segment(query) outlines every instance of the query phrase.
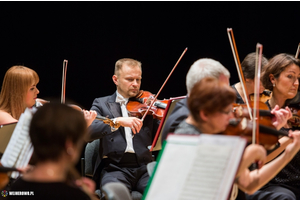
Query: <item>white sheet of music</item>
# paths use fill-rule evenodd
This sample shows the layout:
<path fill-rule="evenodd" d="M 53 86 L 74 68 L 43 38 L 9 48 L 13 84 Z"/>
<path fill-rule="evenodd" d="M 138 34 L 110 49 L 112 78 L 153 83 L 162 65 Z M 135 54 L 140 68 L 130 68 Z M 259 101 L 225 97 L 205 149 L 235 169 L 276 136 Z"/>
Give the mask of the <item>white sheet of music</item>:
<path fill-rule="evenodd" d="M 157 166 L 153 178 L 149 184 L 147 193 L 143 199 L 186 200 L 226 200 L 230 194 L 232 185 L 246 144 L 246 140 L 236 136 L 209 135 L 205 134 L 201 134 L 200 136 L 182 135 L 172 135 L 168 137 L 167 142 Z"/>
<path fill-rule="evenodd" d="M 24 167 L 28 164 L 33 152 L 33 149 L 29 135 L 29 126 L 31 121 L 32 115 L 36 110 L 36 108 L 32 108 L 32 109 L 27 108 L 21 115 L 12 135 L 8 144 L 1 159 L 1 162 L 3 166 L 8 167 L 15 167 L 17 168 Z M 12 178 L 16 178 L 20 175 L 19 174 L 18 172 L 13 172 L 11 175 Z"/>

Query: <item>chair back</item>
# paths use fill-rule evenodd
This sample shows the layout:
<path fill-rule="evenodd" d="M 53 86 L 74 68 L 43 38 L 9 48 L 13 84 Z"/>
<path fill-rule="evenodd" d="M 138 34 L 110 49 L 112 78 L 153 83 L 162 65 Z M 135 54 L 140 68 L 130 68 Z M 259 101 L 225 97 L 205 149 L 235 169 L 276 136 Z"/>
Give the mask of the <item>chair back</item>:
<path fill-rule="evenodd" d="M 102 188 L 102 190 L 105 195 L 105 199 L 108 200 L 132 200 L 132 198 L 128 189 L 123 183 L 117 182 L 112 182 L 105 184 Z"/>
<path fill-rule="evenodd" d="M 85 160 L 84 158 L 85 166 L 84 168 L 85 172 L 85 176 L 91 177 L 93 176 L 94 168 L 99 152 L 99 148 L 100 140 L 98 139 L 90 143 L 87 143 L 86 147 L 85 148 Z"/>

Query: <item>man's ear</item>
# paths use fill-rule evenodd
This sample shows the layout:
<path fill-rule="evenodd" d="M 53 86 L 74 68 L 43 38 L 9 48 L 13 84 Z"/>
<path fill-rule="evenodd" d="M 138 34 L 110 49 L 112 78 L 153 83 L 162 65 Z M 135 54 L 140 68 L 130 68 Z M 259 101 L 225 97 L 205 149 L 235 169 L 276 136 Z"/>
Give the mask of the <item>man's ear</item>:
<path fill-rule="evenodd" d="M 118 86 L 118 78 L 115 74 L 114 76 L 113 74 L 112 79 L 116 86 Z"/>

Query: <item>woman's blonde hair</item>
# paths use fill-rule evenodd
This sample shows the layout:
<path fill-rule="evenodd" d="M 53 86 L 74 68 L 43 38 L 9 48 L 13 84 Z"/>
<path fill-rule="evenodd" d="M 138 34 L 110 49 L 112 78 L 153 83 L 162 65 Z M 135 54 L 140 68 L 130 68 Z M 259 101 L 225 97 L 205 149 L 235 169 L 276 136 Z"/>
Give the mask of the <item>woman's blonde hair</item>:
<path fill-rule="evenodd" d="M 24 66 L 13 66 L 7 71 L 4 77 L 0 95 L 0 109 L 12 115 L 12 117 L 18 120 L 20 116 L 24 111 L 26 107 L 25 102 L 26 95 L 29 89 L 32 85 L 36 85 L 39 81 L 39 77 L 37 73 L 33 70 Z"/>

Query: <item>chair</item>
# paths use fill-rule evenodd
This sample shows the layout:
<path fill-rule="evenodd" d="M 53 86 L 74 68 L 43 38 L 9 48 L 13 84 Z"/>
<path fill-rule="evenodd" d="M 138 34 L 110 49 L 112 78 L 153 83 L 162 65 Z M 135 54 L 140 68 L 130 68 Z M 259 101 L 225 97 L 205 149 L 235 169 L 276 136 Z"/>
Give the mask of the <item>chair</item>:
<path fill-rule="evenodd" d="M 154 174 L 153 173 L 155 167 L 157 163 L 158 162 L 154 161 L 147 164 L 147 170 L 150 177 Z"/>
<path fill-rule="evenodd" d="M 123 183 L 119 182 L 111 182 L 106 184 L 102 187 L 102 191 L 103 191 L 105 195 L 105 199 L 108 200 L 133 200 L 128 189 Z"/>
<path fill-rule="evenodd" d="M 86 176 L 91 177 L 93 176 L 94 168 L 97 158 L 99 152 L 99 148 L 100 140 L 97 139 L 90 143 L 87 143 L 86 148 L 85 146 L 84 159 L 84 166 L 83 168 L 85 177 Z"/>
<path fill-rule="evenodd" d="M 87 144 L 85 148 L 84 157 L 82 160 L 82 176 L 86 176 L 92 178 L 93 176 L 94 168 L 97 158 L 99 152 L 100 140 L 95 140 L 92 142 Z M 142 194 L 140 192 L 136 191 L 132 191 L 131 194 L 131 199 L 134 200 L 139 200 L 142 198 Z M 99 197 L 100 199 L 101 197 L 101 190 L 99 189 L 98 188 L 95 192 Z"/>

